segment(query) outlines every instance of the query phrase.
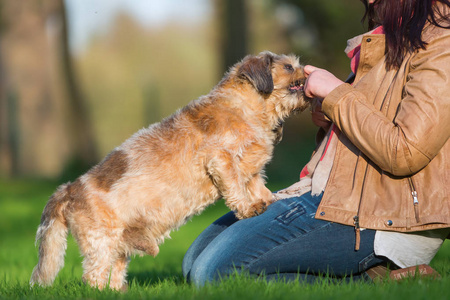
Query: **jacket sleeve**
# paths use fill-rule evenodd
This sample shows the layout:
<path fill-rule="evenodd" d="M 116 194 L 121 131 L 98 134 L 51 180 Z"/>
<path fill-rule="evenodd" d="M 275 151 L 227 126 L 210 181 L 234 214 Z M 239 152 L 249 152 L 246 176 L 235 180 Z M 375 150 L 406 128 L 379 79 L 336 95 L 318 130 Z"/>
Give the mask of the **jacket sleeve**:
<path fill-rule="evenodd" d="M 348 84 L 343 84 L 331 92 L 323 101 L 322 110 L 357 147 L 377 165 L 383 170 L 397 176 L 407 176 L 415 173 L 423 168 L 433 159 L 448 140 L 450 133 L 450 33 L 428 42 L 427 49 L 418 51 L 411 59 L 411 65 L 404 88 L 402 97 L 394 120 L 390 120 L 367 100 L 363 91 L 359 91 Z"/>

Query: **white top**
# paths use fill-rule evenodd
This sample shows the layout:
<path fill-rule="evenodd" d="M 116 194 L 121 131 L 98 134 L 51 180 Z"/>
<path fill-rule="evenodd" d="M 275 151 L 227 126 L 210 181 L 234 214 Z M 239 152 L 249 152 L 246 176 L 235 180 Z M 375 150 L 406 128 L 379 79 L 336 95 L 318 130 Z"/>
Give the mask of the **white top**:
<path fill-rule="evenodd" d="M 375 236 L 374 247 L 375 254 L 377 255 L 386 257 L 398 266 L 404 268 L 424 264 L 429 264 L 438 251 L 444 241 L 450 232 L 450 228 L 445 228 L 443 229 L 438 229 L 418 232 L 406 233 L 386 231 L 377 231 Z"/>

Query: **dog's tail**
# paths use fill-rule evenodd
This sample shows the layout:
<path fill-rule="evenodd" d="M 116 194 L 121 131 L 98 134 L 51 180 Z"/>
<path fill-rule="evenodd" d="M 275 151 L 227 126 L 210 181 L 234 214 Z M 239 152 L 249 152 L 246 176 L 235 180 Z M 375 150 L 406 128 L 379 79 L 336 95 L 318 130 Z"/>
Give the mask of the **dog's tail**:
<path fill-rule="evenodd" d="M 68 189 L 71 183 L 60 186 L 57 190 L 51 197 L 44 209 L 36 236 L 36 244 L 39 243 L 39 261 L 32 273 L 30 281 L 31 285 L 37 284 L 41 286 L 47 286 L 52 284 L 58 272 L 64 265 L 64 258 L 67 245 L 68 225 L 63 212 L 70 198 Z"/>

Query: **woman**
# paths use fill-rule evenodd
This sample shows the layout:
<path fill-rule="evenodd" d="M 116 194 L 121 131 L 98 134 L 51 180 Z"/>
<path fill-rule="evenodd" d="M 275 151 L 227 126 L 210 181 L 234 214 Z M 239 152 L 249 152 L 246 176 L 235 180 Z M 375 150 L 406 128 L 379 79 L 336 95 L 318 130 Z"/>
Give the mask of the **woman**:
<path fill-rule="evenodd" d="M 304 67 L 307 78 L 305 93 L 308 97 L 320 99 L 313 113 L 313 122 L 321 127 L 321 141 L 310 161 L 300 174 L 300 181 L 292 186 L 275 194 L 278 201 L 268 207 L 265 213 L 253 218 L 237 221 L 232 213 L 227 214 L 208 227 L 194 242 L 186 254 L 183 264 L 184 275 L 195 284 L 200 285 L 242 270 L 254 275 L 265 274 L 266 278 L 280 278 L 313 281 L 326 273 L 338 277 L 366 278 L 368 270 L 382 264 L 389 264 L 391 268 L 404 268 L 429 263 L 450 232 L 450 142 L 450 43 L 450 2 L 446 0 L 363 0 L 371 32 L 350 40 L 346 52 L 350 56 L 353 75 L 346 84 L 327 71 L 311 66 Z"/>

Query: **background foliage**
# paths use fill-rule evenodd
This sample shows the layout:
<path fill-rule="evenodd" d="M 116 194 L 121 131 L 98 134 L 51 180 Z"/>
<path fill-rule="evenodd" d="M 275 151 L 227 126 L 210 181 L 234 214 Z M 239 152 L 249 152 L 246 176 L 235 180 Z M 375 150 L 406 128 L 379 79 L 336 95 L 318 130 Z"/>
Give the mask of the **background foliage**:
<path fill-rule="evenodd" d="M 270 0 L 213 0 L 201 2 L 212 7 L 200 21 L 194 23 L 180 17 L 151 27 L 143 23 L 127 11 L 119 11 L 108 27 L 90 33 L 88 42 L 75 52 L 69 45 L 71 29 L 84 19 L 73 19 L 70 9 L 76 0 L 22 0 L 2 0 L 0 7 L 0 177 L 35 177 L 72 179 L 95 163 L 139 129 L 162 119 L 190 101 L 209 92 L 230 66 L 246 55 L 268 50 L 278 53 L 293 53 L 300 56 L 302 62 L 328 68 L 344 79 L 349 71 L 348 61 L 343 52 L 348 38 L 365 31 L 360 21 L 364 6 L 356 0 L 284 0 L 280 1 Z M 315 129 L 311 124 L 309 116 L 305 114 L 289 119 L 283 143 L 279 145 L 275 159 L 268 169 L 269 178 L 276 181 L 293 180 L 314 146 Z M 91 2 L 93 7 L 85 13 L 100 19 L 109 1 L 96 0 Z M 177 0 L 165 5 L 177 6 Z"/>

